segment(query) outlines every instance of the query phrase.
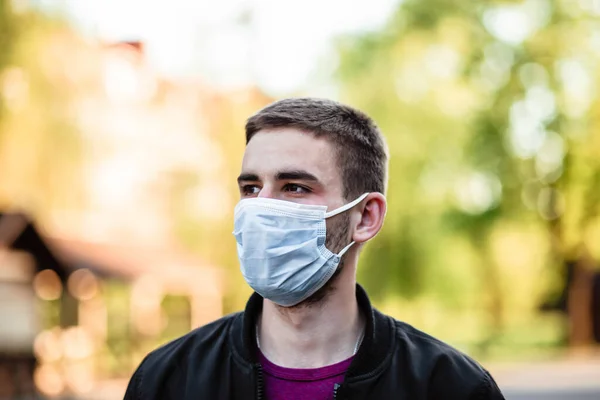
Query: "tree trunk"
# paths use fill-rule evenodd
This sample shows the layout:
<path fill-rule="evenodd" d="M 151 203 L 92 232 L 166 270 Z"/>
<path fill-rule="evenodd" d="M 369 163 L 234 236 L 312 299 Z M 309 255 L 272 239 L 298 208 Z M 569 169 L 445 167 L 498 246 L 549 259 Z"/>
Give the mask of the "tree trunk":
<path fill-rule="evenodd" d="M 591 306 L 592 302 L 593 274 L 593 270 L 590 265 L 591 260 L 587 256 L 582 256 L 574 266 L 571 283 L 568 290 L 567 307 L 569 326 L 569 344 L 576 347 L 587 346 L 592 344 L 594 340 L 592 314 Z"/>

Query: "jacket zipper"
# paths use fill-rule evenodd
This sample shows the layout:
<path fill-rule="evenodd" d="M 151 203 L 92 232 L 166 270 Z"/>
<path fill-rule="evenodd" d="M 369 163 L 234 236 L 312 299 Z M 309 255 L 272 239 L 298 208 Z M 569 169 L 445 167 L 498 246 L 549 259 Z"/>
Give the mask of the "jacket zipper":
<path fill-rule="evenodd" d="M 334 383 L 333 400 L 338 400 L 338 391 L 341 386 L 340 384 L 336 383 L 335 385 Z"/>
<path fill-rule="evenodd" d="M 257 394 L 256 396 L 257 400 L 262 400 L 263 398 L 263 393 L 264 387 L 263 376 L 262 365 L 258 364 L 256 367 L 257 379 Z"/>

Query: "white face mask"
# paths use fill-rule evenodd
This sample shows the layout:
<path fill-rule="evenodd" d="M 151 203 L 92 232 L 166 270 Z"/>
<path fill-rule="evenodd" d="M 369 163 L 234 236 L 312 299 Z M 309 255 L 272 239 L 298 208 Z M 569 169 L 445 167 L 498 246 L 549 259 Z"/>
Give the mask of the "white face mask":
<path fill-rule="evenodd" d="M 237 248 L 242 274 L 249 285 L 262 296 L 282 306 L 293 306 L 308 298 L 323 286 L 334 274 L 342 256 L 354 243 L 353 241 L 336 255 L 325 247 L 326 231 L 326 219 L 350 209 L 362 201 L 369 193 L 365 193 L 355 200 L 331 212 L 326 212 L 327 206 L 307 205 L 267 198 L 252 198 L 241 200 L 234 209 L 234 233 L 237 243 Z"/>

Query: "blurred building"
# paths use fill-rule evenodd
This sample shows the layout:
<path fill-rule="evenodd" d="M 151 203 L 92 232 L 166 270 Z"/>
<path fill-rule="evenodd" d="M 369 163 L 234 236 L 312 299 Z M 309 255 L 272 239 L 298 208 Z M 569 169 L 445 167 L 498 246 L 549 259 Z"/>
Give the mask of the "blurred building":
<path fill-rule="evenodd" d="M 11 322 L 0 324 L 0 398 L 11 398 L 32 392 L 35 386 L 43 393 L 51 395 L 66 393 L 78 394 L 90 392 L 97 381 L 129 373 L 145 354 L 160 343 L 178 336 L 196 327 L 221 316 L 222 291 L 219 271 L 180 251 L 170 248 L 121 246 L 114 244 L 59 238 L 44 234 L 23 214 L 0 214 L 0 320 Z"/>
<path fill-rule="evenodd" d="M 145 58 L 143 44 L 137 41 L 111 44 L 91 44 L 82 53 L 68 55 L 78 70 L 73 72 L 78 91 L 73 105 L 76 125 L 83 139 L 83 168 L 80 177 L 83 187 L 82 209 L 54 210 L 59 222 L 57 229 L 68 229 L 92 239 L 104 239 L 117 237 L 122 240 L 149 243 L 162 243 L 172 241 L 172 208 L 180 206 L 173 197 L 173 187 L 184 181 L 187 207 L 195 208 L 200 218 L 214 220 L 224 217 L 232 207 L 230 194 L 224 186 L 222 150 L 210 135 L 210 123 L 214 119 L 212 102 L 218 94 L 196 79 L 168 79 L 155 73 Z M 65 221 L 69 221 L 73 224 L 66 228 Z"/>
<path fill-rule="evenodd" d="M 241 131 L 242 120 L 268 100 L 254 88 L 233 93 L 220 93 L 196 78 L 168 78 L 156 73 L 144 55 L 143 42 L 100 43 L 83 39 L 67 29 L 46 34 L 35 49 L 36 68 L 14 66 L 8 76 L 9 86 L 23 88 L 10 97 L 11 110 L 5 130 L 8 146 L 4 146 L 3 175 L 0 193 L 5 205 L 26 210 L 28 215 L 6 212 L 0 215 L 0 318 L 11 323 L 0 325 L 0 399 L 36 388 L 48 395 L 91 392 L 98 381 L 127 378 L 143 357 L 158 345 L 222 315 L 223 286 L 219 268 L 188 254 L 179 247 L 178 230 L 199 226 L 214 237 L 213 226 L 222 226 L 233 208 L 235 186 L 225 163 L 235 149 L 244 149 L 243 137 L 235 147 L 221 134 L 232 124 Z M 26 127 L 23 122 L 34 110 L 50 108 L 50 122 Z M 71 164 L 58 162 L 67 155 L 77 160 Z M 53 144 L 31 150 L 29 143 Z M 47 167 L 52 173 L 39 173 Z"/>

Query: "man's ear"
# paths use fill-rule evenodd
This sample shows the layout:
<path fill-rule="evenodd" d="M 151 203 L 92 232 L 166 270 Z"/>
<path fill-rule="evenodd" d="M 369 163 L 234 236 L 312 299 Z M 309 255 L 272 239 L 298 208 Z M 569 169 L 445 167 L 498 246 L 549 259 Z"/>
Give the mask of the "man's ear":
<path fill-rule="evenodd" d="M 386 212 L 387 206 L 386 200 L 382 193 L 375 192 L 369 194 L 360 204 L 358 210 L 361 211 L 360 220 L 356 223 L 354 232 L 352 239 L 357 243 L 364 243 L 372 238 L 381 230 Z"/>

